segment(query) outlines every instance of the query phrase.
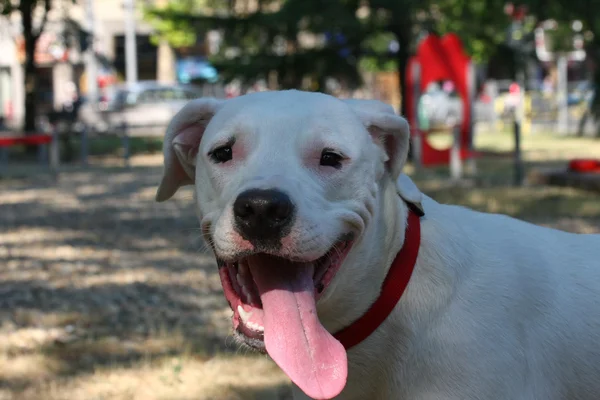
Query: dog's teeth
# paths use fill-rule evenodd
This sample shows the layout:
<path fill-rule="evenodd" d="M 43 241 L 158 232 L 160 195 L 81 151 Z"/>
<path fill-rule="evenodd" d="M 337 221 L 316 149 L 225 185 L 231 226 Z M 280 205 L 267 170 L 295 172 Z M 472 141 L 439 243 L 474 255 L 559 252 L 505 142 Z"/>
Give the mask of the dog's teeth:
<path fill-rule="evenodd" d="M 264 327 L 257 324 L 256 323 L 248 322 L 246 325 L 246 326 L 255 331 L 262 332 L 264 332 Z"/>
<path fill-rule="evenodd" d="M 252 311 L 248 312 L 245 311 L 241 305 L 238 305 L 237 310 L 239 314 L 242 321 L 243 322 L 246 324 L 252 315 Z"/>
<path fill-rule="evenodd" d="M 249 328 L 255 331 L 263 332 L 265 328 L 261 326 L 256 323 L 249 321 L 253 313 L 252 311 L 248 312 L 245 311 L 241 305 L 238 305 L 237 310 L 240 316 L 241 321 Z"/>

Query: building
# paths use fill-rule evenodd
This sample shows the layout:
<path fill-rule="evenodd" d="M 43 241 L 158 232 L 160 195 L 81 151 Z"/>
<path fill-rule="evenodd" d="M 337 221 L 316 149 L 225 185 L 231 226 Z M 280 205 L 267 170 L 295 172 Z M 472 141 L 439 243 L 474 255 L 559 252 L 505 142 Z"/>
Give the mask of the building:
<path fill-rule="evenodd" d="M 123 0 L 78 0 L 75 4 L 70 0 L 53 0 L 53 7 L 48 16 L 48 22 L 37 44 L 35 57 L 38 68 L 38 115 L 57 110 L 78 96 L 86 96 L 89 90 L 86 69 L 86 47 L 88 42 L 86 34 L 89 30 L 90 16 L 85 6 L 93 4 L 94 45 L 98 84 L 101 89 L 108 84 L 125 79 L 125 26 L 126 13 Z M 0 16 L 0 65 L 0 118 L 10 126 L 21 126 L 24 114 L 24 78 L 23 74 L 24 48 L 21 32 L 20 16 L 16 14 L 9 18 Z M 178 80 L 178 62 L 176 52 L 166 43 L 153 44 L 152 38 L 152 27 L 143 21 L 141 10 L 137 7 L 135 18 L 138 80 L 158 80 L 164 82 L 174 82 Z M 196 58 L 205 56 L 205 46 L 200 44 L 179 54 L 180 70 L 184 71 L 195 66 Z M 138 0 L 136 5 L 141 6 L 142 1 Z"/>

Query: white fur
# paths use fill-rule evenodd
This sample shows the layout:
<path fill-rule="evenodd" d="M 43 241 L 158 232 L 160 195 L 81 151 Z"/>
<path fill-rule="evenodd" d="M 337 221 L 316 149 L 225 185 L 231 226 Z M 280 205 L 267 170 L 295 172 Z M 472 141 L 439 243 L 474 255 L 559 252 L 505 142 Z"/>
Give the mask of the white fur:
<path fill-rule="evenodd" d="M 165 174 L 157 199 L 167 200 L 180 185 L 195 181 L 198 215 L 220 258 L 233 257 L 247 245 L 232 230 L 231 203 L 242 190 L 253 187 L 276 187 L 287 192 L 298 208 L 298 217 L 282 255 L 315 257 L 323 254 L 348 229 L 359 235 L 353 249 L 318 305 L 319 320 L 333 333 L 361 316 L 375 299 L 392 261 L 403 245 L 407 211 L 405 201 L 421 204 L 426 214 L 421 220 L 422 236 L 418 262 L 406 292 L 389 318 L 369 338 L 348 352 L 349 370 L 348 384 L 338 399 L 463 400 L 467 399 L 592 400 L 600 399 L 600 235 L 576 235 L 528 224 L 505 216 L 480 213 L 456 206 L 442 205 L 421 194 L 409 177 L 401 174 L 408 147 L 408 130 L 405 121 L 382 103 L 339 100 L 319 94 L 291 91 L 258 93 L 222 102 L 195 100 L 173 119 L 165 143 Z M 242 151 L 229 167 L 212 164 L 207 154 L 213 144 L 233 136 Z M 338 148 L 350 158 L 341 170 L 318 168 L 318 155 L 322 147 Z M 194 141 L 176 138 L 197 121 L 210 121 L 197 124 Z M 296 389 L 295 399 L 303 399 L 303 394 Z M 193 147 L 201 137 L 197 156 Z"/>

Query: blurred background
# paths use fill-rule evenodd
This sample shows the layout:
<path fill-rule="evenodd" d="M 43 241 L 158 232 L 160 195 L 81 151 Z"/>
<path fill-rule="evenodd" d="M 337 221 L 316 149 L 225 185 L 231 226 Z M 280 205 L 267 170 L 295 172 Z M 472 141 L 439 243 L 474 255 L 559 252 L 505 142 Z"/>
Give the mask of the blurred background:
<path fill-rule="evenodd" d="M 482 211 L 508 214 L 534 223 L 578 233 L 600 233 L 600 97 L 595 94 L 600 81 L 600 2 L 587 0 L 370 0 L 0 0 L 0 399 L 289 399 L 289 381 L 267 358 L 238 350 L 229 334 L 231 313 L 224 299 L 214 262 L 202 242 L 189 186 L 168 202 L 159 204 L 152 201 L 162 168 L 162 136 L 171 117 L 191 99 L 210 96 L 225 99 L 256 91 L 294 88 L 328 93 L 343 98 L 370 98 L 387 102 L 410 121 L 412 133 L 411 158 L 405 170 L 428 195 L 441 202 L 461 204 Z"/>

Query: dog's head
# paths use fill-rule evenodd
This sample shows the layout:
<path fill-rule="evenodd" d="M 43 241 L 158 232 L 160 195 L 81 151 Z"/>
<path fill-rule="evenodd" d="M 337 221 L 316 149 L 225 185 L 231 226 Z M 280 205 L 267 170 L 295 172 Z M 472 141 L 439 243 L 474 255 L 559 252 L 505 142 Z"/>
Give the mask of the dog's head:
<path fill-rule="evenodd" d="M 194 184 L 198 210 L 205 238 L 215 252 L 226 297 L 233 311 L 233 325 L 238 338 L 247 345 L 267 352 L 305 393 L 314 398 L 330 398 L 342 391 L 346 378 L 346 355 L 342 346 L 319 323 L 315 305 L 317 300 L 335 298 L 331 292 L 345 290 L 335 286 L 336 276 L 355 244 L 359 243 L 375 214 L 381 181 L 399 178 L 408 153 L 409 133 L 407 122 L 393 112 L 392 108 L 380 102 L 361 100 L 339 100 L 323 94 L 286 91 L 257 93 L 229 100 L 199 99 L 191 102 L 175 116 L 168 129 L 164 144 L 165 170 L 157 195 L 158 202 L 170 198 L 181 185 Z"/>

